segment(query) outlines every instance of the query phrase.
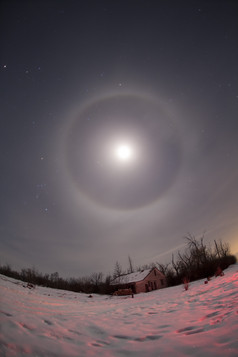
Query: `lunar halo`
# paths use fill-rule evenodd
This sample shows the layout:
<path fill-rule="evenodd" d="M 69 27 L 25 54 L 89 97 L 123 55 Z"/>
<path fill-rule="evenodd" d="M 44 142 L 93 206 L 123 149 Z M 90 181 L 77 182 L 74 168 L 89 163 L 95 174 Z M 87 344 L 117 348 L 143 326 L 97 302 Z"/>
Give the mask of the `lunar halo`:
<path fill-rule="evenodd" d="M 168 112 L 156 99 L 139 94 L 131 94 L 110 95 L 95 99 L 83 106 L 72 116 L 63 132 L 63 140 L 61 140 L 61 151 L 63 155 L 63 164 L 62 169 L 66 177 L 67 184 L 75 192 L 75 196 L 82 196 L 92 203 L 111 210 L 135 210 L 153 203 L 159 199 L 172 186 L 175 181 L 181 165 L 181 145 L 177 130 Z"/>

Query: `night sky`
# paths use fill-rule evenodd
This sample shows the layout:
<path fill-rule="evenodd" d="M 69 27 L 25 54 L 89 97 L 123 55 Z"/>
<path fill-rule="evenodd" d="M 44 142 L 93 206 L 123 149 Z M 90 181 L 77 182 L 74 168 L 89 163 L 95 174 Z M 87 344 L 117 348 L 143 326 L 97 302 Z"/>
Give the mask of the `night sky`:
<path fill-rule="evenodd" d="M 189 232 L 197 237 L 205 232 L 205 244 L 215 239 L 229 242 L 233 255 L 238 251 L 238 1 L 173 1 L 167 0 L 55 1 L 9 1 L 1 1 L 0 16 L 0 106 L 1 110 L 0 131 L 0 198 L 0 264 L 10 263 L 14 268 L 33 267 L 44 273 L 58 271 L 61 276 L 82 276 L 101 271 L 106 274 L 113 271 L 116 260 L 127 268 L 129 254 L 135 266 L 153 262 L 170 262 L 172 253 L 183 249 L 185 235 Z"/>

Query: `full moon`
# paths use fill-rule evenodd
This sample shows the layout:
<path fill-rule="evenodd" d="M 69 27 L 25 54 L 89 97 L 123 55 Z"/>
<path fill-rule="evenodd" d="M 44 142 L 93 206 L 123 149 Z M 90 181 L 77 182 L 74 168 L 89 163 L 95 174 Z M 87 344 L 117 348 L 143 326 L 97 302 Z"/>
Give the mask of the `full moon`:
<path fill-rule="evenodd" d="M 122 144 L 118 146 L 115 151 L 116 157 L 121 161 L 127 161 L 131 159 L 132 157 L 132 149 L 129 145 L 125 144 Z"/>

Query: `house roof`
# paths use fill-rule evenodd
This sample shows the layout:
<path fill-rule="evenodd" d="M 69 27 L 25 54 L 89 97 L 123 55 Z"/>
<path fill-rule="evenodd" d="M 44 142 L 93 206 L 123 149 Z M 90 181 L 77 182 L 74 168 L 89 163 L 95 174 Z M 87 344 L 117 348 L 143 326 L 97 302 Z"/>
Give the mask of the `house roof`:
<path fill-rule="evenodd" d="M 111 282 L 111 285 L 127 284 L 130 283 L 142 281 L 154 268 L 152 269 L 148 269 L 141 271 L 124 275 L 118 277 Z"/>

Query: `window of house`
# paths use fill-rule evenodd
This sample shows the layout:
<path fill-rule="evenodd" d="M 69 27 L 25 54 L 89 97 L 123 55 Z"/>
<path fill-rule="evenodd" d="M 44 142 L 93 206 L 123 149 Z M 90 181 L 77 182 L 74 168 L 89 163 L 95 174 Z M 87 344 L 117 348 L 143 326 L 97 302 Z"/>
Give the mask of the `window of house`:
<path fill-rule="evenodd" d="M 160 279 L 161 285 L 164 285 L 164 280 L 162 279 Z"/>

